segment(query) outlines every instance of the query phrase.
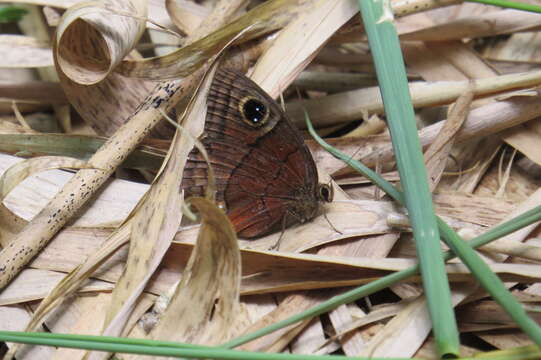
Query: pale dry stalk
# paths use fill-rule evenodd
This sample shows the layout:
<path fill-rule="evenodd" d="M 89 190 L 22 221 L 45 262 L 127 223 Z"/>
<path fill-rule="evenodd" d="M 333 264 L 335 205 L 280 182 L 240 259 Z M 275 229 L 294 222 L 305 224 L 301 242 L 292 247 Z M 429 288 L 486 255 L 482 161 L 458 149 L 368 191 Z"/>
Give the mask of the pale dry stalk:
<path fill-rule="evenodd" d="M 178 100 L 185 94 L 187 89 L 191 89 L 191 85 L 196 83 L 196 77 L 190 77 L 180 81 L 172 81 L 159 84 L 148 97 L 143 106 L 136 111 L 128 122 L 121 127 L 88 161 L 89 169 L 80 170 L 43 209 L 13 240 L 7 247 L 0 252 L 0 289 L 4 288 L 21 270 L 50 240 L 65 224 L 92 196 L 104 183 L 112 173 L 125 159 L 130 152 L 148 135 L 150 131 L 162 118 L 162 111 L 167 113 Z"/>

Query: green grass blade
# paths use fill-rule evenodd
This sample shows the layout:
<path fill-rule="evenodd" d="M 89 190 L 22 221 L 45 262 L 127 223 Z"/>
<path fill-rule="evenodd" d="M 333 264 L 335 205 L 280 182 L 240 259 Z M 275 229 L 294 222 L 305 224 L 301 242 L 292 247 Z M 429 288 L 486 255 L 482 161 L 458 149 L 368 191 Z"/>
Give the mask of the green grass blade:
<path fill-rule="evenodd" d="M 383 0 L 359 0 L 359 5 L 375 66 L 397 163 L 416 246 L 417 256 L 420 263 L 422 280 L 433 328 L 436 345 L 441 357 L 459 356 L 459 343 L 458 330 L 451 300 L 451 295 L 440 247 L 440 237 L 428 184 L 426 171 L 416 126 L 414 113 L 409 92 L 408 83 L 398 37 L 394 24 L 390 3 Z"/>
<path fill-rule="evenodd" d="M 501 7 L 527 11 L 532 12 L 541 13 L 541 6 L 533 4 L 529 4 L 525 3 L 508 1 L 504 0 L 466 0 L 469 2 L 473 2 L 496 6 Z"/>
<path fill-rule="evenodd" d="M 203 359 L 207 358 L 218 359 L 261 360 L 344 360 L 349 359 L 368 360 L 368 358 L 339 356 L 335 355 L 305 355 L 281 353 L 263 353 L 239 351 L 199 345 L 178 344 L 142 339 L 131 339 L 99 336 L 41 333 L 31 333 L 8 331 L 0 331 L 0 341 L 16 342 L 20 343 L 94 350 L 116 353 L 128 353 L 145 355 L 168 356 Z M 384 360 L 407 360 L 404 358 L 387 358 Z M 378 360 L 383 358 L 369 358 L 373 360 Z"/>
<path fill-rule="evenodd" d="M 10 6 L 1 6 L 0 9 L 0 23 L 4 23 L 15 22 L 20 21 L 28 12 L 27 10 L 21 7 L 15 6 Z"/>
<path fill-rule="evenodd" d="M 0 134 L 0 151 L 11 153 L 23 157 L 47 155 L 66 156 L 87 160 L 102 146 L 106 139 L 94 136 L 45 133 L 38 134 Z M 140 146 L 128 156 L 121 167 L 149 170 L 158 170 L 165 156 L 165 151 L 144 146 Z"/>

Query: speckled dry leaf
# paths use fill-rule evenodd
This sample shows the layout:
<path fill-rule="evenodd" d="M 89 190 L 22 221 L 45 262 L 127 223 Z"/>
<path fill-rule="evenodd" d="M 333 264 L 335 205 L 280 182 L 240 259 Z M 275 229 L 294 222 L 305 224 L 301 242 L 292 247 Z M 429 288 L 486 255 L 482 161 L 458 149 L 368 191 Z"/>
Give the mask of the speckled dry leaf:
<path fill-rule="evenodd" d="M 258 36 L 278 29 L 284 26 L 307 8 L 312 6 L 311 1 L 305 0 L 276 0 L 261 4 L 235 21 L 194 43 L 166 56 L 133 62 L 124 61 L 119 69 L 120 73 L 129 76 L 150 79 L 171 79 L 185 76 L 191 73 L 205 62 L 234 37 L 240 32 L 246 29 L 242 37 L 243 42 Z"/>
<path fill-rule="evenodd" d="M 277 97 L 297 76 L 308 64 L 316 54 L 318 49 L 344 24 L 353 16 L 358 14 L 358 3 L 353 0 L 321 0 L 313 3 L 312 7 L 303 12 L 284 28 L 271 46 L 258 61 L 252 74 L 251 78 L 273 98 Z"/>
<path fill-rule="evenodd" d="M 204 198 L 192 198 L 191 202 L 198 210 L 202 218 L 202 224 L 195 247 L 181 281 L 167 309 L 157 326 L 150 334 L 153 339 L 213 345 L 226 341 L 238 331 L 237 327 L 239 311 L 239 295 L 241 268 L 241 258 L 235 233 L 229 220 L 223 211 Z"/>
<path fill-rule="evenodd" d="M 5 68 L 29 68 L 53 66 L 54 65 L 51 47 L 48 43 L 28 36 L 18 35 L 0 35 L 0 51 L 3 55 L 0 61 L 0 67 Z"/>

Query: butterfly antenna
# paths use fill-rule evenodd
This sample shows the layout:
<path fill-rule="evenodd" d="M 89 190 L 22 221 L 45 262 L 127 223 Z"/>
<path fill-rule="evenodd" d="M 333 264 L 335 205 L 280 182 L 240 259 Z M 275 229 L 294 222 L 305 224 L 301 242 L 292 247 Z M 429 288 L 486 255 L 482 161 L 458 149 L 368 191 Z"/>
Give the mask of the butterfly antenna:
<path fill-rule="evenodd" d="M 325 219 L 333 230 L 341 235 L 343 235 L 343 232 L 339 230 L 335 227 L 327 216 L 326 210 L 325 212 L 324 210 L 323 215 Z"/>

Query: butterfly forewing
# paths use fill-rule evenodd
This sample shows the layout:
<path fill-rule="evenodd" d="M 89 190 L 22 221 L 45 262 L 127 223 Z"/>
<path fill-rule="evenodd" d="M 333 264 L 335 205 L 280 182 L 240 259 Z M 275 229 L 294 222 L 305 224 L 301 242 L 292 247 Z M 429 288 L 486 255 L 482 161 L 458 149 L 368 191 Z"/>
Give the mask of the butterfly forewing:
<path fill-rule="evenodd" d="M 221 69 L 217 71 L 208 95 L 205 129 L 202 141 L 208 153 L 210 162 L 215 172 L 217 192 L 217 200 L 224 202 L 230 219 L 240 237 L 251 238 L 264 235 L 285 225 L 306 220 L 314 215 L 318 203 L 317 194 L 317 171 L 313 160 L 298 131 L 289 121 L 274 100 L 254 83 L 243 75 L 230 70 Z M 203 195 L 207 182 L 207 165 L 199 152 L 194 149 L 191 153 L 185 169 L 182 184 L 187 196 Z"/>

